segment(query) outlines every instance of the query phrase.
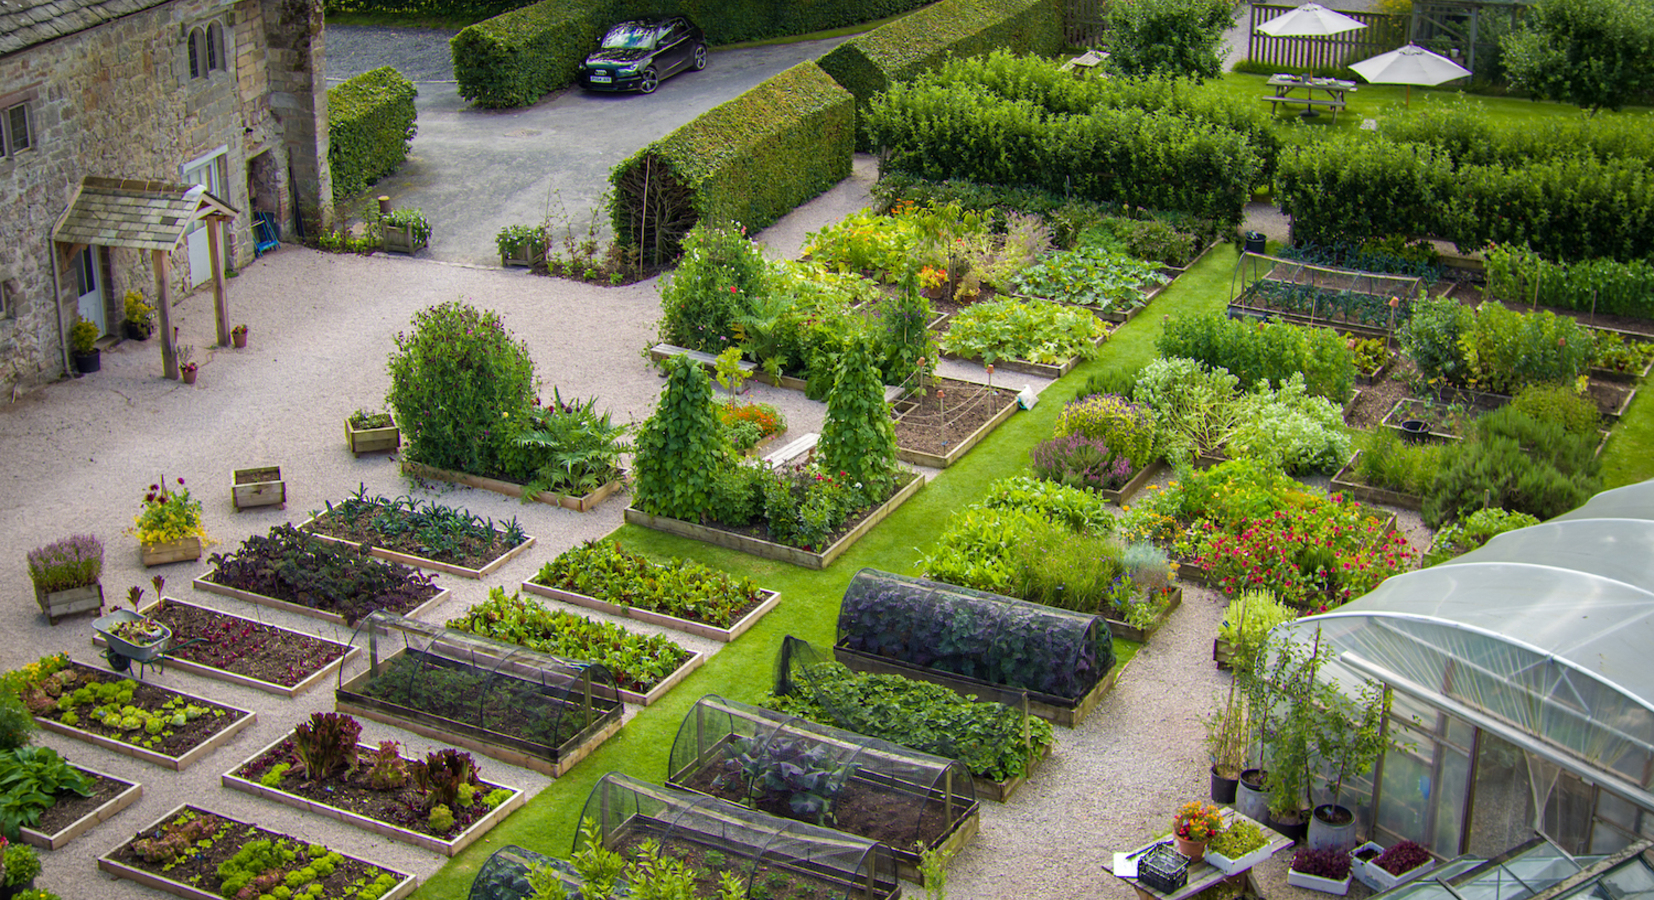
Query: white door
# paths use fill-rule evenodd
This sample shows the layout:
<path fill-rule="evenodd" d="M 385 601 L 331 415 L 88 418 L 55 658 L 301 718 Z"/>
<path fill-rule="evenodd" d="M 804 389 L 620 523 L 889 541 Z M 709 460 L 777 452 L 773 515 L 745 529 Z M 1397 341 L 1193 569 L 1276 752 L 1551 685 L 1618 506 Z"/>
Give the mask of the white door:
<path fill-rule="evenodd" d="M 212 272 L 209 239 L 205 220 L 198 219 L 190 225 L 186 235 L 192 286 L 199 285 L 210 279 Z M 223 198 L 221 164 L 226 153 L 221 150 L 185 165 L 182 170 L 183 181 L 188 184 L 202 185 L 215 196 Z"/>
<path fill-rule="evenodd" d="M 105 311 L 105 300 L 99 272 L 99 254 L 97 246 L 88 246 L 76 254 L 74 266 L 77 282 L 79 316 L 97 325 L 100 336 L 108 333 Z"/>

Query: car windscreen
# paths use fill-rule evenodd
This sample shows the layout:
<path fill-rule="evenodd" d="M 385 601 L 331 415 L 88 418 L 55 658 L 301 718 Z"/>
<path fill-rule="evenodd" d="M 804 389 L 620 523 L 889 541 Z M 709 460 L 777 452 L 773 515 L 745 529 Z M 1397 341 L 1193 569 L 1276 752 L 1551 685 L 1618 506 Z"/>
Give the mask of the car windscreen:
<path fill-rule="evenodd" d="M 621 25 L 613 28 L 605 35 L 601 44 L 602 49 L 648 49 L 652 47 L 658 30 L 654 26 L 631 25 Z"/>

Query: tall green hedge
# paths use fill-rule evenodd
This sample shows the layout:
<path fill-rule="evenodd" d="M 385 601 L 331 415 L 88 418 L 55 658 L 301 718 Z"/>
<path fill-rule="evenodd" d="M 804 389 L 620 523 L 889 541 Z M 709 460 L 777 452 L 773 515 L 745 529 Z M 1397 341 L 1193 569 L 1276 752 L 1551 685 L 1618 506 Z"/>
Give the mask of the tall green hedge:
<path fill-rule="evenodd" d="M 327 95 L 329 122 L 329 160 L 334 198 L 341 200 L 354 196 L 398 168 L 405 159 L 416 131 L 415 86 L 393 68 L 386 66 L 362 74 L 329 89 Z"/>
<path fill-rule="evenodd" d="M 582 60 L 596 46 L 613 15 L 608 0 L 541 0 L 541 2 L 466 27 L 451 40 L 455 74 L 461 96 L 482 108 L 508 108 L 532 105 L 543 95 L 572 83 Z"/>
<path fill-rule="evenodd" d="M 774 76 L 738 97 L 712 109 L 618 165 L 610 174 L 614 190 L 611 212 L 617 242 L 642 248 L 647 259 L 663 261 L 676 257 L 682 236 L 698 221 L 739 223 L 750 230 L 760 229 L 849 175 L 854 141 L 854 100 L 814 62 L 806 62 Z"/>
<path fill-rule="evenodd" d="M 933 5 L 840 44 L 820 60 L 820 66 L 856 97 L 858 119 L 862 118 L 874 96 L 943 63 L 950 56 L 978 56 L 1000 48 L 1020 53 L 1053 54 L 1063 46 L 1061 11 L 1055 0 L 943 0 Z M 858 125 L 858 149 L 874 149 L 863 127 Z"/>

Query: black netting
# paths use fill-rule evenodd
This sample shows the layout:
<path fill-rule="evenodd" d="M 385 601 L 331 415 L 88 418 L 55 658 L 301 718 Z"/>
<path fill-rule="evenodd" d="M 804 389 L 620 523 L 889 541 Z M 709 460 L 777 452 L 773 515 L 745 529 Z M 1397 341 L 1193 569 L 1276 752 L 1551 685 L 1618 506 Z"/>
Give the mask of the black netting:
<path fill-rule="evenodd" d="M 554 871 L 568 893 L 569 900 L 581 900 L 581 881 L 567 861 L 544 856 L 516 845 L 508 845 L 495 852 L 486 860 L 472 883 L 466 900 L 532 900 L 536 893 L 530 874 L 539 869 L 548 868 Z"/>
<path fill-rule="evenodd" d="M 667 783 L 787 818 L 814 823 L 886 843 L 908 863 L 917 863 L 916 844 L 930 849 L 944 842 L 976 809 L 974 782 L 961 762 L 759 707 L 709 695 L 702 697 L 684 718 L 671 752 Z"/>
<path fill-rule="evenodd" d="M 717 896 L 717 875 L 729 871 L 743 880 L 750 896 L 812 896 L 820 898 L 890 898 L 899 891 L 895 863 L 888 845 L 817 826 L 777 817 L 705 795 L 649 784 L 618 773 L 609 773 L 594 787 L 581 817 L 595 821 L 605 847 L 629 856 L 645 841 L 655 841 L 663 856 L 679 860 L 701 873 L 697 880 L 698 896 Z M 580 851 L 582 837 L 577 836 L 574 851 Z"/>
<path fill-rule="evenodd" d="M 623 710 L 612 674 L 599 664 L 568 660 L 380 611 L 359 623 L 351 643 L 362 650 L 360 661 L 339 671 L 338 702 L 402 719 L 553 762 L 620 716 Z"/>
<path fill-rule="evenodd" d="M 1102 617 L 1035 604 L 944 583 L 863 568 L 852 578 L 845 592 L 838 621 L 837 647 L 982 682 L 1074 701 L 1086 696 L 1114 665 L 1111 631 Z"/>

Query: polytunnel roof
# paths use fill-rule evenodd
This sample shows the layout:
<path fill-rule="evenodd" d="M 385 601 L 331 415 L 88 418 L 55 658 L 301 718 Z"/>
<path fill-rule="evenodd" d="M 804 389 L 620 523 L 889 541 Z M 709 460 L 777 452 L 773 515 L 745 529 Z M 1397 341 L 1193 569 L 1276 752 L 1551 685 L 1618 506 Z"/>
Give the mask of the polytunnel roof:
<path fill-rule="evenodd" d="M 1319 636 L 1342 663 L 1474 720 L 1572 768 L 1608 775 L 1647 797 L 1654 780 L 1645 764 L 1654 750 L 1654 506 L 1654 480 L 1599 494 L 1579 509 L 1542 524 L 1502 534 L 1479 549 L 1437 566 L 1389 578 L 1370 593 L 1340 608 L 1282 626 L 1299 642 Z"/>

